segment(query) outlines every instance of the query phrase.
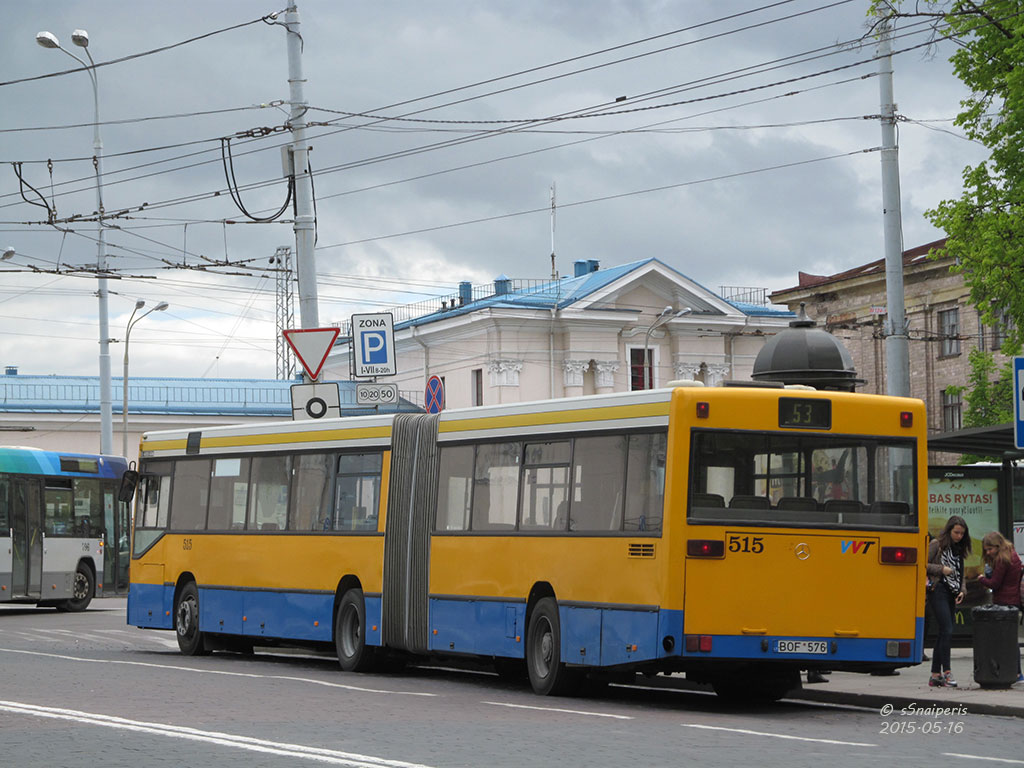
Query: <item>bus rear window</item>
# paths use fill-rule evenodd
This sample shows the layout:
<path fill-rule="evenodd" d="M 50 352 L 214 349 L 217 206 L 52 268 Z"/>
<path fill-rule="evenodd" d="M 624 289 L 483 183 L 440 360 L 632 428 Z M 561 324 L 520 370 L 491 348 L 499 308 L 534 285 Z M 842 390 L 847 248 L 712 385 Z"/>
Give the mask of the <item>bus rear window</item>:
<path fill-rule="evenodd" d="M 693 458 L 688 516 L 691 523 L 734 521 L 755 524 L 867 528 L 889 528 L 916 529 L 917 522 L 914 443 L 909 440 L 852 436 L 732 431 L 694 431 L 692 441 Z"/>

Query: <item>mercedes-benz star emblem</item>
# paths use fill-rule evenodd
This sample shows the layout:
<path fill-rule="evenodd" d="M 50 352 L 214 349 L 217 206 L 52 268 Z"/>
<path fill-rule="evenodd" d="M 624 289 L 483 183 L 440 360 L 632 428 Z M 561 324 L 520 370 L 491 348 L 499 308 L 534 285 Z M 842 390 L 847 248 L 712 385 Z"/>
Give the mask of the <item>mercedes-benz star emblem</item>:
<path fill-rule="evenodd" d="M 810 548 L 808 544 L 803 542 L 798 544 L 795 548 L 795 553 L 796 557 L 800 560 L 805 560 L 809 558 L 811 553 Z"/>

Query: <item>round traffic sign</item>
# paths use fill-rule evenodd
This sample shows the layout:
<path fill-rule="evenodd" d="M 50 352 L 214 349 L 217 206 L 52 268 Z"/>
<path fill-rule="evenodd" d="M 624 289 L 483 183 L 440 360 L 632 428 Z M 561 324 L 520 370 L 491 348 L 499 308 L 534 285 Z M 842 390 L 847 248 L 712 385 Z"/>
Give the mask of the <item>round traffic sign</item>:
<path fill-rule="evenodd" d="M 435 375 L 429 378 L 426 385 L 425 394 L 425 408 L 428 413 L 438 413 L 444 409 L 445 402 L 444 389 L 443 383 L 439 377 Z"/>

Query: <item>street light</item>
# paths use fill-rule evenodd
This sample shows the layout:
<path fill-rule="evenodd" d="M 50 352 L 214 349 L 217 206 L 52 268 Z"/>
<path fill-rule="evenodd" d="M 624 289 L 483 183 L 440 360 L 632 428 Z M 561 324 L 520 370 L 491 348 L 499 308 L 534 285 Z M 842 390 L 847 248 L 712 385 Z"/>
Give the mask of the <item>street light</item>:
<path fill-rule="evenodd" d="M 6 246 L 3 251 L 2 256 L 0 256 L 0 261 L 9 260 L 14 256 L 16 252 L 13 246 Z"/>
<path fill-rule="evenodd" d="M 122 453 L 127 459 L 128 453 L 128 382 L 129 360 L 129 343 L 131 331 L 134 325 L 153 312 L 166 310 L 170 304 L 166 302 L 161 302 L 151 309 L 136 318 L 135 313 L 146 305 L 144 300 L 138 300 L 129 319 L 126 329 L 124 345 L 123 370 L 122 387 L 123 391 L 122 414 L 122 424 L 123 440 Z"/>
<path fill-rule="evenodd" d="M 94 161 L 96 180 L 97 220 L 97 261 L 99 312 L 99 364 L 101 435 L 100 452 L 104 454 L 112 453 L 113 430 L 112 425 L 112 391 L 109 343 L 108 296 L 106 265 L 105 232 L 103 225 L 102 178 L 102 143 L 100 137 L 100 125 L 97 76 L 95 70 L 95 63 L 88 49 L 89 39 L 87 31 L 78 28 L 72 32 L 72 42 L 84 50 L 89 63 L 61 46 L 57 37 L 48 31 L 38 32 L 36 42 L 44 48 L 60 50 L 87 68 L 92 84 L 94 96 Z"/>
<path fill-rule="evenodd" d="M 661 312 L 655 320 L 648 328 L 645 335 L 644 354 L 644 375 L 645 389 L 649 389 L 653 388 L 653 365 L 649 359 L 649 342 L 652 332 L 657 328 L 675 319 L 691 313 L 692 309 L 688 307 L 675 312 L 671 306 L 666 306 Z"/>

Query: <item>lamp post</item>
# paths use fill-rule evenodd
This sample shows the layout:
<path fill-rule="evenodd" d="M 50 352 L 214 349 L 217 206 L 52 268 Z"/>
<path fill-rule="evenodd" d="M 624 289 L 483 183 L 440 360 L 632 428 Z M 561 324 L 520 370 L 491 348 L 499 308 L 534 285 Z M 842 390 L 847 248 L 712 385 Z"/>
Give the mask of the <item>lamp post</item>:
<path fill-rule="evenodd" d="M 122 411 L 122 428 L 123 438 L 122 453 L 127 459 L 128 453 L 128 394 L 129 346 L 130 334 L 134 325 L 153 312 L 166 310 L 170 304 L 166 302 L 161 302 L 151 309 L 135 318 L 135 313 L 145 305 L 145 301 L 139 299 L 135 305 L 126 328 L 124 347 L 122 387 L 123 392 Z"/>
<path fill-rule="evenodd" d="M 672 320 L 688 314 L 693 311 L 689 306 L 674 313 L 672 306 L 666 306 L 654 321 L 648 328 L 645 335 L 644 354 L 644 377 L 645 389 L 653 389 L 653 365 L 649 359 L 649 342 L 652 332 L 657 328 L 667 323 Z"/>
<path fill-rule="evenodd" d="M 60 50 L 86 67 L 91 80 L 94 96 L 94 162 L 96 181 L 97 221 L 97 263 L 99 310 L 99 367 L 101 432 L 100 451 L 103 455 L 112 453 L 113 430 L 112 423 L 112 391 L 109 343 L 108 294 L 106 271 L 105 231 L 103 226 L 102 175 L 102 143 L 100 137 L 100 125 L 97 75 L 95 71 L 95 63 L 88 49 L 89 39 L 87 31 L 78 28 L 72 32 L 72 42 L 84 50 L 89 63 L 61 46 L 57 37 L 48 31 L 42 31 L 37 34 L 36 41 L 41 47 Z"/>

